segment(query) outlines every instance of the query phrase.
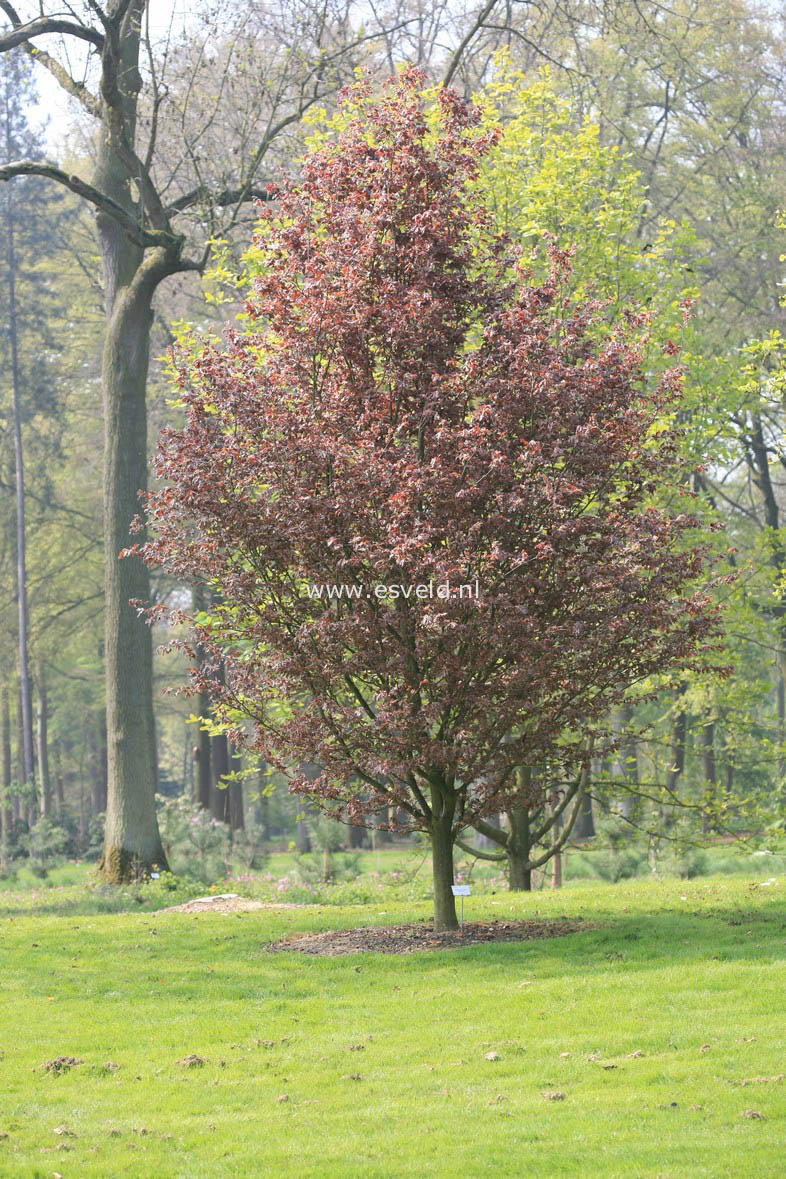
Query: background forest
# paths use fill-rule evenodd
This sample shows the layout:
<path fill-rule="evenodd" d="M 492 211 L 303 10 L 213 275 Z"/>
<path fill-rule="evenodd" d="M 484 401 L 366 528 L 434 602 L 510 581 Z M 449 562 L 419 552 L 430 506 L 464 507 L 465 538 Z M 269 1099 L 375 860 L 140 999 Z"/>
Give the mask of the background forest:
<path fill-rule="evenodd" d="M 186 14 L 162 4 L 79 5 L 67 19 L 22 12 L 0 0 L 6 27 L 0 34 L 0 277 L 2 380 L 0 387 L 0 757 L 1 871 L 11 876 L 26 864 L 43 876 L 59 859 L 100 860 L 109 879 L 133 875 L 133 866 L 115 870 L 105 829 L 108 795 L 126 798 L 155 789 L 163 849 L 172 868 L 205 883 L 260 870 L 270 890 L 312 892 L 324 882 L 353 876 L 366 852 L 379 858 L 391 835 L 330 822 L 290 795 L 283 775 L 240 755 L 210 718 L 208 699 L 176 693 L 188 670 L 183 655 L 146 654 L 123 629 L 121 604 L 130 597 L 209 611 L 203 590 L 154 573 L 151 584 L 107 578 L 104 549 L 118 551 L 160 429 L 177 421 L 166 351 L 187 325 L 214 332 L 235 313 L 253 257 L 248 254 L 256 206 L 328 130 L 338 93 L 362 68 L 380 80 L 407 62 L 480 104 L 487 125 L 501 124 L 506 134 L 484 163 L 480 184 L 500 230 L 533 251 L 546 236 L 574 251 L 572 281 L 578 293 L 600 295 L 614 312 L 631 300 L 646 307 L 653 322 L 653 370 L 674 343 L 684 368 L 683 437 L 694 499 L 721 572 L 726 675 L 699 670 L 647 681 L 608 720 L 616 746 L 591 764 L 571 812 L 556 795 L 526 817 L 518 859 L 509 855 L 510 816 L 462 833 L 464 870 L 521 888 L 565 875 L 692 874 L 737 863 L 726 847 L 733 836 L 770 849 L 782 840 L 786 773 L 786 449 L 786 352 L 781 334 L 786 133 L 786 26 L 772 7 L 735 0 L 683 0 L 667 9 L 658 3 L 489 0 L 485 5 L 313 3 L 190 5 Z M 117 489 L 130 452 L 124 518 Z M 140 834 L 140 869 L 156 863 Z M 149 327 L 150 367 L 131 362 L 145 347 Z M 134 778 L 147 757 L 149 779 Z M 141 707 L 149 696 L 153 728 Z M 157 626 L 152 647 L 167 640 Z"/>

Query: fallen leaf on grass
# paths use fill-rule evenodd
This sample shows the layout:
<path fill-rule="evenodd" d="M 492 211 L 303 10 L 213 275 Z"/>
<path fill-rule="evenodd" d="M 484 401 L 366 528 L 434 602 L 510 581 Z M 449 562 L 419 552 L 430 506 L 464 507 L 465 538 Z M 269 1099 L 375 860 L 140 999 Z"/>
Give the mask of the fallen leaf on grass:
<path fill-rule="evenodd" d="M 743 1087 L 748 1086 L 769 1083 L 780 1083 L 784 1078 L 784 1073 L 772 1076 L 758 1076 L 742 1080 L 738 1083 Z"/>
<path fill-rule="evenodd" d="M 289 1101 L 289 1096 L 286 1094 L 278 1096 L 277 1101 L 279 1103 L 284 1103 Z"/>
<path fill-rule="evenodd" d="M 60 1125 L 62 1126 L 54 1127 L 53 1133 L 59 1136 L 63 1136 L 76 1137 L 75 1133 L 69 1129 L 64 1125 Z"/>
<path fill-rule="evenodd" d="M 200 1057 L 194 1054 L 189 1054 L 177 1062 L 182 1068 L 189 1068 L 202 1067 L 207 1063 L 206 1059 Z"/>
<path fill-rule="evenodd" d="M 494 1051 L 490 1051 L 484 1055 L 484 1059 L 491 1062 L 499 1060 L 500 1058 L 499 1054 Z"/>

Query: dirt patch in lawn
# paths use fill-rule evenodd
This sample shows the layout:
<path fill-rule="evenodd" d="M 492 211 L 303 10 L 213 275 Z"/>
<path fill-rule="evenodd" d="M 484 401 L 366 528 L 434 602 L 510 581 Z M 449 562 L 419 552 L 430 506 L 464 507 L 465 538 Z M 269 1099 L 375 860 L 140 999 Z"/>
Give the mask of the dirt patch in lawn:
<path fill-rule="evenodd" d="M 466 923 L 462 931 L 435 933 L 432 926 L 425 924 L 411 924 L 395 926 L 375 926 L 319 933 L 294 934 L 268 945 L 269 952 L 295 952 L 312 955 L 337 956 L 368 952 L 395 954 L 402 954 L 462 947 L 470 945 L 506 942 L 518 942 L 564 936 L 592 928 L 589 924 L 580 920 L 543 920 L 510 922 Z"/>
<path fill-rule="evenodd" d="M 177 912 L 198 914 L 203 913 L 238 913 L 259 910 L 274 910 L 293 909 L 302 907 L 297 905 L 282 903 L 267 903 L 256 900 L 241 897 L 236 894 L 219 894 L 201 898 L 195 898 L 176 906 L 171 907 L 158 911 L 165 913 Z"/>

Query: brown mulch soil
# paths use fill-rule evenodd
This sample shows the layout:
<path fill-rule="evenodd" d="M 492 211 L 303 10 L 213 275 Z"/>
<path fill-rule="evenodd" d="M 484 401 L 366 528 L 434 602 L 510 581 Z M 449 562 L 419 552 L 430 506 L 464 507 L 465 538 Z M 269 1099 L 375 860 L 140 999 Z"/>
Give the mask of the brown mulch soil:
<path fill-rule="evenodd" d="M 466 923 L 462 931 L 435 933 L 432 926 L 425 924 L 411 924 L 396 926 L 377 926 L 325 932 L 316 934 L 294 934 L 268 945 L 269 952 L 295 952 L 312 955 L 337 956 L 368 952 L 395 954 L 403 954 L 501 942 L 517 942 L 557 937 L 590 929 L 590 925 L 580 920 L 556 920 L 478 923 Z"/>

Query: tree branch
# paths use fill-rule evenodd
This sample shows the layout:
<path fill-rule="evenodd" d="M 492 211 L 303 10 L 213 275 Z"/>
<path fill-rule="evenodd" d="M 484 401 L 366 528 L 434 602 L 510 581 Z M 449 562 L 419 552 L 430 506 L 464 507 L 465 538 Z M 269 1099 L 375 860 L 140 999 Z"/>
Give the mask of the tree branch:
<path fill-rule="evenodd" d="M 492 825 L 481 819 L 479 819 L 472 825 L 477 831 L 502 847 L 506 847 L 509 840 L 508 834 L 503 830 Z"/>
<path fill-rule="evenodd" d="M 463 850 L 476 858 L 496 862 L 503 862 L 506 858 L 505 853 L 495 853 L 485 852 L 478 849 L 460 839 L 456 839 L 455 844 Z"/>
<path fill-rule="evenodd" d="M 87 201 L 100 211 L 112 217 L 128 234 L 130 238 L 143 247 L 152 246 L 170 247 L 176 244 L 177 238 L 170 233 L 143 229 L 126 210 L 111 198 L 74 174 L 67 173 L 53 165 L 39 162 L 23 160 L 15 161 L 0 167 L 0 182 L 12 180 L 15 176 L 34 175 L 52 180 L 66 187 Z"/>
<path fill-rule="evenodd" d="M 233 189 L 212 190 L 206 186 L 202 185 L 179 197 L 166 206 L 166 212 L 170 214 L 184 211 L 197 204 L 206 203 L 218 206 L 226 206 L 256 200 L 266 201 L 271 199 L 267 188 L 249 184 Z"/>
<path fill-rule="evenodd" d="M 0 8 L 12 23 L 12 29 L 0 35 L 0 52 L 7 51 L 29 42 L 38 36 L 56 34 L 72 36 L 87 42 L 102 51 L 104 44 L 104 36 L 95 29 L 64 19 L 42 16 L 30 21 L 23 23 L 13 6 L 6 0 L 0 0 Z"/>
<path fill-rule="evenodd" d="M 487 0 L 470 29 L 461 41 L 451 57 L 441 83 L 441 87 L 445 88 L 449 86 L 460 64 L 464 51 L 483 25 L 486 19 L 496 5 L 497 0 Z"/>
<path fill-rule="evenodd" d="M 76 81 L 60 63 L 48 53 L 32 44 L 26 42 L 24 49 L 32 60 L 43 66 L 56 80 L 63 89 L 74 98 L 95 118 L 100 118 L 101 108 L 99 99 L 88 89 L 84 83 Z"/>

